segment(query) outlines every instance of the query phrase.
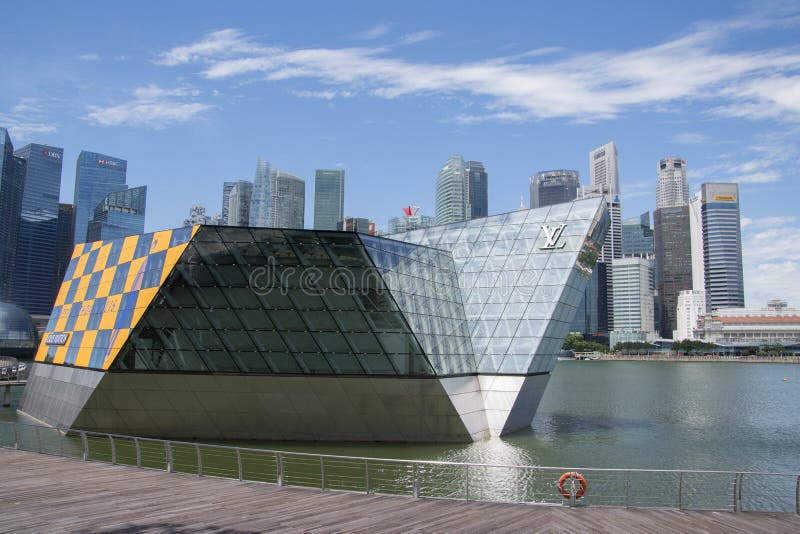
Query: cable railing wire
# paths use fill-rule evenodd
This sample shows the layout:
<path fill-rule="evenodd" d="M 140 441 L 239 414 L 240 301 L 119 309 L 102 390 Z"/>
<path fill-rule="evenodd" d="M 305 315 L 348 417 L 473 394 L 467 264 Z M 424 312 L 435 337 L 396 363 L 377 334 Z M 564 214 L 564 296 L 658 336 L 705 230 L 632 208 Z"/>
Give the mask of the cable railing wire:
<path fill-rule="evenodd" d="M 800 474 L 788 473 L 545 467 L 376 458 L 293 452 L 131 436 L 0 421 L 0 446 L 58 456 L 201 476 L 291 486 L 315 487 L 324 490 L 403 495 L 418 497 L 480 501 L 644 508 L 670 508 L 688 510 L 800 512 Z M 555 483 L 562 474 L 579 471 L 588 483 L 584 494 L 578 499 L 574 493 L 562 494 Z"/>

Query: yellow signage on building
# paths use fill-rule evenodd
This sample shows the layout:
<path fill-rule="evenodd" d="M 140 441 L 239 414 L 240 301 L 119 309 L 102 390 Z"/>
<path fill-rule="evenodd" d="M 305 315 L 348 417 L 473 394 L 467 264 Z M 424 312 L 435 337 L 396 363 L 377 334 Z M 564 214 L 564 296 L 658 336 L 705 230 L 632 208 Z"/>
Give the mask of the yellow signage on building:
<path fill-rule="evenodd" d="M 733 195 L 714 195 L 713 200 L 716 201 L 735 201 L 736 197 Z"/>

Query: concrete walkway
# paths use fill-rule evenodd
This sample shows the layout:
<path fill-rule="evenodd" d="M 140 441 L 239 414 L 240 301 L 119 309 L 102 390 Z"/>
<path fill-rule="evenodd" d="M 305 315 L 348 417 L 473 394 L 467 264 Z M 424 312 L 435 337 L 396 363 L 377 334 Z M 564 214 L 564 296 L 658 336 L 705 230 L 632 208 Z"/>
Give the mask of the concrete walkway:
<path fill-rule="evenodd" d="M 793 514 L 765 513 L 699 512 L 613 508 L 566 508 L 558 506 L 524 505 L 421 499 L 406 497 L 356 494 L 250 483 L 110 465 L 4 449 L 0 449 L 0 532 L 257 532 L 272 531 L 295 532 L 569 532 L 737 532 L 760 533 L 800 532 L 800 516 Z"/>

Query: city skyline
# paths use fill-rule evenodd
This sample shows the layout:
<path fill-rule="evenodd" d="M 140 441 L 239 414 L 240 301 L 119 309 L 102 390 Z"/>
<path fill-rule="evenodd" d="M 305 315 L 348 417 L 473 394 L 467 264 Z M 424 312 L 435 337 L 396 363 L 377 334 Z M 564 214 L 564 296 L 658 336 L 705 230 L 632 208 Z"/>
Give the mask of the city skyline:
<path fill-rule="evenodd" d="M 703 181 L 740 183 L 746 301 L 756 306 L 774 296 L 800 302 L 800 289 L 786 288 L 783 281 L 800 271 L 800 257 L 787 245 L 800 237 L 800 224 L 791 204 L 791 188 L 797 176 L 798 76 L 800 57 L 792 48 L 799 10 L 789 4 L 696 6 L 688 3 L 682 6 L 627 6 L 627 32 L 608 32 L 608 26 L 622 28 L 614 13 L 589 13 L 552 6 L 536 8 L 537 19 L 550 21 L 533 37 L 527 29 L 533 7 L 513 6 L 488 15 L 475 6 L 458 6 L 465 17 L 481 14 L 488 30 L 482 37 L 463 34 L 443 16 L 452 6 L 445 3 L 424 11 L 400 7 L 389 16 L 376 5 L 349 19 L 321 5 L 315 11 L 289 6 L 255 6 L 222 15 L 180 5 L 166 6 L 163 20 L 145 24 L 141 6 L 121 6 L 118 19 L 64 5 L 36 11 L 37 27 L 24 24 L 36 7 L 21 6 L 7 15 L 14 54 L 1 55 L 0 125 L 9 127 L 16 148 L 32 142 L 62 147 L 67 170 L 81 149 L 119 155 L 130 161 L 129 183 L 149 186 L 147 231 L 178 226 L 192 204 L 202 204 L 217 213 L 221 183 L 252 176 L 252 162 L 262 153 L 309 180 L 316 168 L 346 168 L 349 187 L 344 211 L 373 219 L 383 229 L 400 206 L 415 203 L 432 215 L 436 173 L 448 154 L 463 153 L 482 161 L 492 174 L 489 214 L 515 210 L 527 189 L 529 175 L 542 169 L 569 168 L 589 178 L 588 152 L 612 139 L 619 149 L 623 218 L 655 209 L 655 165 L 661 158 L 677 156 L 685 160 L 692 195 Z M 61 202 L 72 202 L 70 171 L 63 175 Z M 260 11 L 276 22 L 267 33 L 253 23 Z M 648 21 L 669 16 L 671 26 L 655 28 Z M 394 67 L 394 79 L 377 70 L 382 61 Z M 678 67 L 667 76 L 663 70 L 668 58 Z M 273 132 L 263 129 L 264 122 L 283 124 Z M 175 197 L 187 198 L 177 211 L 172 204 Z M 305 211 L 312 213 L 314 200 L 308 194 Z M 180 13 L 182 24 L 176 29 L 171 20 Z M 316 32 L 298 32 L 301 22 Z M 252 63 L 266 70 L 244 71 Z M 517 71 L 514 85 L 503 81 Z M 465 78 L 469 67 L 477 78 Z M 420 73 L 415 84 L 408 73 Z M 545 82 L 540 91 L 527 90 Z M 564 34 L 565 23 L 575 31 Z"/>

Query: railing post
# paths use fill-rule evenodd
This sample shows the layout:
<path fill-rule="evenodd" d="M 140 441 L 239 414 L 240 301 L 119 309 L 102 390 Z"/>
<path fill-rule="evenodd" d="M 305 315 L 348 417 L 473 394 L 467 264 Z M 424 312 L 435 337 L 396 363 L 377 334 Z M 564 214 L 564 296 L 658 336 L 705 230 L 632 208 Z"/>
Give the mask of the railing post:
<path fill-rule="evenodd" d="M 738 510 L 740 511 L 744 511 L 742 499 L 743 489 L 743 484 L 744 474 L 740 474 L 738 490 Z"/>
<path fill-rule="evenodd" d="M 364 460 L 365 468 L 365 474 L 366 490 L 366 494 L 370 494 L 370 486 L 369 469 L 368 460 L 366 459 Z"/>
<path fill-rule="evenodd" d="M 14 439 L 14 448 L 15 450 L 19 450 L 19 434 L 17 426 L 17 423 L 13 423 Z"/>
<path fill-rule="evenodd" d="M 574 472 L 571 472 L 569 481 L 570 487 L 570 496 L 569 507 L 571 508 L 575 506 L 576 502 L 576 487 L 575 483 L 576 479 Z"/>
<path fill-rule="evenodd" d="M 203 472 L 202 461 L 200 446 L 199 444 L 196 444 L 197 467 L 197 475 L 199 476 L 203 476 Z"/>
<path fill-rule="evenodd" d="M 113 436 L 109 435 L 109 439 L 111 448 L 111 461 L 112 465 L 117 463 L 116 462 L 116 449 L 115 442 Z"/>
<path fill-rule="evenodd" d="M 733 490 L 733 511 L 736 512 L 738 511 L 737 502 L 737 487 L 739 478 L 739 474 L 738 473 L 734 475 Z"/>
<path fill-rule="evenodd" d="M 631 506 L 630 505 L 630 471 L 626 471 L 626 505 L 625 503 L 626 508 Z"/>
<path fill-rule="evenodd" d="M 35 428 L 35 433 L 37 448 L 37 452 L 40 453 L 42 452 L 41 445 L 40 427 L 35 425 L 34 430 Z"/>
<path fill-rule="evenodd" d="M 137 467 L 141 467 L 142 462 L 141 461 L 141 450 L 139 440 L 137 437 L 133 437 L 134 441 L 136 456 Z"/>
<path fill-rule="evenodd" d="M 168 473 L 173 473 L 173 468 L 172 449 L 170 441 L 164 441 L 165 451 L 166 469 Z"/>
<path fill-rule="evenodd" d="M 799 516 L 800 514 L 800 475 L 798 475 L 796 485 L 796 512 Z"/>
<path fill-rule="evenodd" d="M 678 509 L 681 510 L 683 509 L 682 502 L 682 486 L 683 472 L 681 471 L 679 472 L 678 491 Z"/>
<path fill-rule="evenodd" d="M 413 466 L 413 484 L 412 488 L 413 492 L 413 498 L 419 498 L 418 474 L 418 464 L 414 463 Z"/>
<path fill-rule="evenodd" d="M 89 461 L 89 452 L 88 439 L 86 435 L 85 431 L 80 431 L 80 435 L 83 449 L 82 455 L 83 461 Z"/>
<path fill-rule="evenodd" d="M 325 489 L 325 475 L 324 460 L 324 456 L 320 456 L 321 481 L 321 490 L 324 491 Z"/>
<path fill-rule="evenodd" d="M 238 478 L 240 482 L 243 480 L 243 472 L 242 465 L 241 452 L 239 448 L 237 446 L 236 451 L 237 464 L 238 474 Z"/>
<path fill-rule="evenodd" d="M 276 455 L 277 484 L 280 486 L 283 486 L 283 462 L 282 455 L 279 451 Z"/>
<path fill-rule="evenodd" d="M 470 466 L 466 464 L 465 482 L 465 486 L 466 500 L 469 501 L 470 499 L 470 494 L 469 490 L 470 488 L 469 484 L 470 474 Z"/>

